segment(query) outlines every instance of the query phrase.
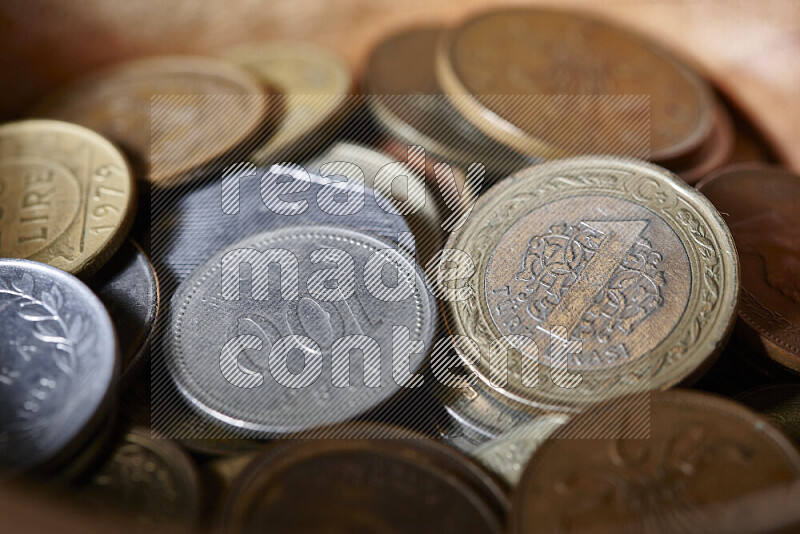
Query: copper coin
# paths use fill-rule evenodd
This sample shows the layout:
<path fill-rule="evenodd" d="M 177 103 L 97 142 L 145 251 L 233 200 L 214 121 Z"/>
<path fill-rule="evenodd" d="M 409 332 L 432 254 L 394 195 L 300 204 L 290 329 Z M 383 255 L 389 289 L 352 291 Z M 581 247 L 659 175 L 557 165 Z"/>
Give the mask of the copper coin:
<path fill-rule="evenodd" d="M 751 389 L 737 396 L 737 400 L 761 413 L 780 429 L 797 444 L 800 445 L 800 384 L 788 383 L 784 384 L 772 384 Z"/>
<path fill-rule="evenodd" d="M 315 532 L 322 531 L 345 532 L 502 532 L 505 506 L 502 490 L 496 482 L 467 458 L 432 441 L 410 436 L 405 439 L 380 439 L 369 433 L 370 438 L 290 441 L 270 447 L 247 467 L 230 492 L 222 516 L 224 532 Z"/>
<path fill-rule="evenodd" d="M 189 171 L 215 160 L 256 134 L 267 115 L 267 100 L 259 83 L 247 72 L 219 60 L 197 57 L 159 57 L 123 63 L 81 79 L 49 97 L 37 110 L 37 115 L 58 118 L 86 126 L 104 135 L 122 147 L 131 159 L 139 176 L 161 186 L 175 185 Z"/>
<path fill-rule="evenodd" d="M 579 153 L 609 153 L 637 157 L 648 150 L 653 161 L 664 162 L 693 150 L 705 141 L 711 131 L 714 115 L 712 94 L 709 87 L 698 74 L 658 46 L 628 30 L 604 21 L 569 12 L 530 8 L 517 8 L 480 15 L 465 22 L 447 34 L 440 44 L 437 65 L 439 81 L 455 107 L 486 134 L 525 153 L 546 157 L 557 157 Z M 648 99 L 641 100 L 634 95 L 650 95 Z"/>
<path fill-rule="evenodd" d="M 772 360 L 800 373 L 800 230 L 800 212 L 796 208 L 797 199 L 800 194 L 800 177 L 790 171 L 765 165 L 748 164 L 725 167 L 701 182 L 697 187 L 722 213 L 733 235 L 742 265 L 742 291 L 739 315 L 747 326 L 756 333 L 757 343 Z"/>
<path fill-rule="evenodd" d="M 513 532 L 618 532 L 622 526 L 637 531 L 684 532 L 700 508 L 800 478 L 800 455 L 790 441 L 764 419 L 739 404 L 711 395 L 687 391 L 675 390 L 651 395 L 649 405 L 632 410 L 621 404 L 587 412 L 571 420 L 540 445 L 522 475 L 515 498 L 511 521 Z M 649 427 L 649 439 L 557 439 L 574 434 L 576 429 L 587 425 L 617 429 L 621 435 Z"/>
<path fill-rule="evenodd" d="M 728 162 L 733 154 L 735 138 L 733 125 L 730 115 L 721 103 L 717 103 L 715 107 L 715 116 L 713 128 L 708 138 L 697 151 L 679 165 L 670 165 L 669 167 L 688 183 L 694 184 L 715 170 Z"/>

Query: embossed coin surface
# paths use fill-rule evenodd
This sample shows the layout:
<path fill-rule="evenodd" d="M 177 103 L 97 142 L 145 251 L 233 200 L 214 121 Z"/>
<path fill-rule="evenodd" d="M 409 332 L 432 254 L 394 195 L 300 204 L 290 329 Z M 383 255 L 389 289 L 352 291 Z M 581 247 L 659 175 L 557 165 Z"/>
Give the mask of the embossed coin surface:
<path fill-rule="evenodd" d="M 136 242 L 127 240 L 107 265 L 87 283 L 100 298 L 109 312 L 117 333 L 122 360 L 122 372 L 121 381 L 125 384 L 129 383 L 145 362 L 149 343 L 159 309 L 159 289 L 157 277 L 149 260 Z"/>
<path fill-rule="evenodd" d="M 138 177 L 163 186 L 179 183 L 182 175 L 223 155 L 256 133 L 267 115 L 267 100 L 259 83 L 246 72 L 222 61 L 197 57 L 161 57 L 133 61 L 115 66 L 82 79 L 48 98 L 37 111 L 37 115 L 60 119 L 84 125 L 106 136 L 123 148 L 132 161 Z"/>
<path fill-rule="evenodd" d="M 102 420 L 106 413 L 118 366 L 115 333 L 107 312 L 98 298 L 81 282 L 67 273 L 46 265 L 26 260 L 2 259 L 0 263 L 0 460 L 4 469 L 25 470 L 45 466 L 57 456 L 68 456 Z"/>
<path fill-rule="evenodd" d="M 143 523 L 160 524 L 166 521 L 190 523 L 196 519 L 199 511 L 200 497 L 198 474 L 192 459 L 175 444 L 166 439 L 151 439 L 149 430 L 136 428 L 127 434 L 105 465 L 94 475 L 82 494 L 89 502 L 101 506 L 108 506 L 133 513 L 138 521 Z"/>
<path fill-rule="evenodd" d="M 751 389 L 737 396 L 737 400 L 761 413 L 798 444 L 800 444 L 800 384 L 772 384 Z"/>
<path fill-rule="evenodd" d="M 502 493 L 489 477 L 477 475 L 467 459 L 428 440 L 409 438 L 396 440 L 362 439 L 313 440 L 276 445 L 257 458 L 247 467 L 230 492 L 223 514 L 224 532 L 258 532 L 268 528 L 271 532 L 324 531 L 347 532 L 503 532 Z"/>
<path fill-rule="evenodd" d="M 530 8 L 490 12 L 468 20 L 447 34 L 440 44 L 437 65 L 439 80 L 446 93 L 454 95 L 453 105 L 487 134 L 520 150 L 529 152 L 535 147 L 538 156 L 554 157 L 580 153 L 614 153 L 638 157 L 642 155 L 617 151 L 635 140 L 628 139 L 630 132 L 641 132 L 642 139 L 649 137 L 650 158 L 655 161 L 665 161 L 695 149 L 707 138 L 712 126 L 714 114 L 711 91 L 699 75 L 644 38 L 604 21 L 569 12 Z M 648 109 L 632 107 L 633 98 L 617 100 L 613 106 L 604 100 L 591 100 L 590 95 L 649 95 Z M 641 111 L 650 117 L 644 132 Z M 528 98 L 515 98 L 519 95 L 532 95 Z"/>
<path fill-rule="evenodd" d="M 205 417 L 234 430 L 249 432 L 250 437 L 289 433 L 345 421 L 387 405 L 401 393 L 421 384 L 420 372 L 436 326 L 434 303 L 423 276 L 411 258 L 391 243 L 341 226 L 291 227 L 256 235 L 226 247 L 192 273 L 172 298 L 168 366 L 171 377 L 192 408 Z M 250 263 L 250 273 L 239 282 L 240 263 Z M 277 260 L 280 267 L 279 280 L 270 268 Z"/>
<path fill-rule="evenodd" d="M 43 262 L 71 273 L 90 274 L 101 266 L 122 242 L 132 223 L 135 207 L 135 185 L 128 165 L 121 153 L 104 138 L 83 127 L 58 121 L 28 120 L 0 125 L 0 257 L 18 257 Z"/>
<path fill-rule="evenodd" d="M 592 532 L 619 532 L 624 525 L 632 531 L 648 531 L 657 527 L 664 532 L 685 531 L 701 508 L 800 478 L 800 456 L 790 441 L 764 419 L 737 403 L 703 393 L 677 390 L 652 394 L 648 412 L 637 414 L 625 409 L 591 411 L 576 417 L 559 429 L 537 449 L 522 475 L 515 497 L 511 522 L 513 532 L 547 531 Z M 649 422 L 649 439 L 557 439 L 586 424 L 607 428 L 614 427 L 626 434 L 628 427 Z"/>
<path fill-rule="evenodd" d="M 631 160 L 587 157 L 555 161 L 530 168 L 500 183 L 482 196 L 465 225 L 451 236 L 445 248 L 458 250 L 461 256 L 452 256 L 459 270 L 439 270 L 440 286 L 448 290 L 448 327 L 453 335 L 465 336 L 473 343 L 464 343 L 460 353 L 466 363 L 473 365 L 480 378 L 513 400 L 535 407 L 564 411 L 579 410 L 582 406 L 628 392 L 666 389 L 705 370 L 730 333 L 738 294 L 738 263 L 732 239 L 720 215 L 706 199 L 660 167 Z"/>
<path fill-rule="evenodd" d="M 273 99 L 281 104 L 279 127 L 264 144 L 253 152 L 250 160 L 261 165 L 271 165 L 310 151 L 335 132 L 338 123 L 347 110 L 347 100 L 353 84 L 351 69 L 345 60 L 329 49 L 308 43 L 292 42 L 265 42 L 242 45 L 223 52 L 223 56 L 246 69 L 265 85 L 279 92 Z"/>
<path fill-rule="evenodd" d="M 700 183 L 697 188 L 722 212 L 734 237 L 742 265 L 742 301 L 739 311 L 740 318 L 755 332 L 756 344 L 763 348 L 771 359 L 792 370 L 800 373 L 800 214 L 796 207 L 796 200 L 800 194 L 800 177 L 788 170 L 762 165 L 743 164 L 722 169 Z"/>

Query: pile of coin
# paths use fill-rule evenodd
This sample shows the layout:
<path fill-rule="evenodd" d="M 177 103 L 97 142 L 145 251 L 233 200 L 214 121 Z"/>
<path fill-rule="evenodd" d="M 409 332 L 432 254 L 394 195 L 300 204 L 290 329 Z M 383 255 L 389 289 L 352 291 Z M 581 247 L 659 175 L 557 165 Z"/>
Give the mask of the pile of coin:
<path fill-rule="evenodd" d="M 79 508 L 116 510 L 126 523 L 178 525 L 203 531 L 590 532 L 711 530 L 741 497 L 800 481 L 798 409 L 800 402 L 800 247 L 794 203 L 800 177 L 775 165 L 768 147 L 695 67 L 646 37 L 601 19 L 566 11 L 517 8 L 479 14 L 453 27 L 411 28 L 377 43 L 359 78 L 335 52 L 309 43 L 248 43 L 220 51 L 217 57 L 152 57 L 110 66 L 59 89 L 21 120 L 0 125 L 0 471 L 8 485 L 27 480 L 67 489 Z"/>

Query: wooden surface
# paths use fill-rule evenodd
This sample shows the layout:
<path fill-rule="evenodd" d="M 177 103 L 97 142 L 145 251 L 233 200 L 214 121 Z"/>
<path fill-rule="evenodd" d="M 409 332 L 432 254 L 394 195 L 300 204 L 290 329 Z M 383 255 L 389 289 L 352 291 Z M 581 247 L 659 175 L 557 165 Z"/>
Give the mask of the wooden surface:
<path fill-rule="evenodd" d="M 264 39 L 306 39 L 330 45 L 344 54 L 357 70 L 373 45 L 385 34 L 415 24 L 449 24 L 494 5 L 511 5 L 487 0 L 351 0 L 335 2 L 327 0 L 141 0 L 134 2 L 103 0 L 83 0 L 74 3 L 61 0 L 5 0 L 0 3 L 0 87 L 0 118 L 7 119 L 19 114 L 46 91 L 81 72 L 122 58 L 159 53 L 207 52 L 237 42 Z M 568 0 L 540 3 L 595 12 L 637 28 L 663 42 L 695 61 L 757 122 L 773 142 L 783 159 L 800 169 L 800 0 L 613 0 L 602 2 L 591 0 Z"/>

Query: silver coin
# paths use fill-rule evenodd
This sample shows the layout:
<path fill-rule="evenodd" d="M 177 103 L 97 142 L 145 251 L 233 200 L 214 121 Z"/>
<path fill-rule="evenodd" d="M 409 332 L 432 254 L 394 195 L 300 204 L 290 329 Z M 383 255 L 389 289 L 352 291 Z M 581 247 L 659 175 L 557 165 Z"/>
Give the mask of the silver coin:
<path fill-rule="evenodd" d="M 159 289 L 157 277 L 147 256 L 135 242 L 128 240 L 120 248 L 111 259 L 88 283 L 106 307 L 116 330 L 122 359 L 122 368 L 121 383 L 125 386 L 140 371 L 146 360 L 150 338 L 155 324 L 159 306 Z"/>
<path fill-rule="evenodd" d="M 5 259 L 0 261 L 0 460 L 6 469 L 15 472 L 44 467 L 58 456 L 70 453 L 101 420 L 106 411 L 119 367 L 115 335 L 111 320 L 101 301 L 78 279 L 58 269 L 32 261 Z"/>
<path fill-rule="evenodd" d="M 182 284 L 171 301 L 170 347 L 166 363 L 170 376 L 192 408 L 221 426 L 244 432 L 245 437 L 270 436 L 303 431 L 348 420 L 384 409 L 404 392 L 423 385 L 421 370 L 435 330 L 435 303 L 422 273 L 410 257 L 394 244 L 352 229 L 329 226 L 287 228 L 252 236 L 227 247 L 195 271 Z M 280 279 L 267 264 L 281 256 Z M 240 258 L 247 258 L 251 265 L 249 275 L 238 269 Z M 231 263 L 222 263 L 233 254 L 239 256 Z M 167 417 L 154 413 L 154 419 L 168 421 Z M 170 422 L 163 423 L 168 437 Z"/>

